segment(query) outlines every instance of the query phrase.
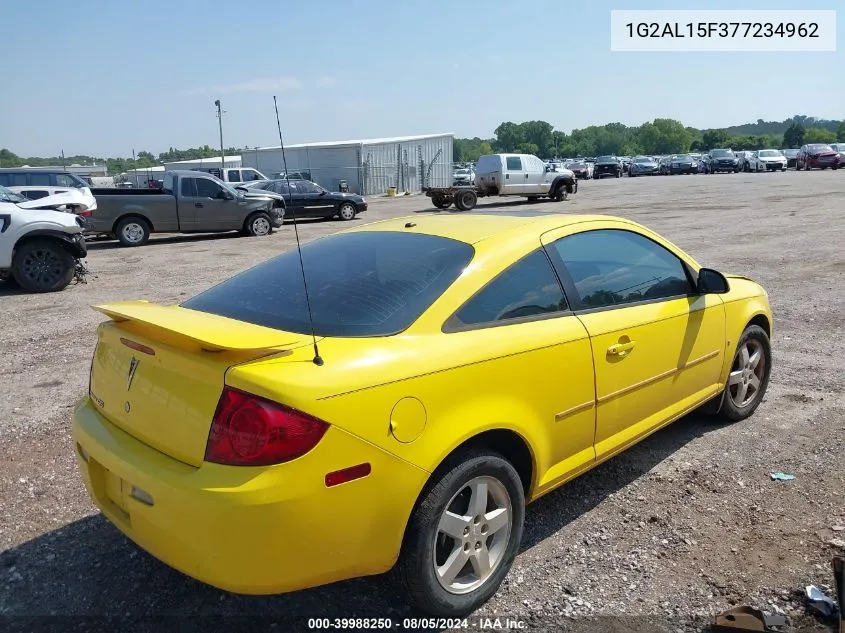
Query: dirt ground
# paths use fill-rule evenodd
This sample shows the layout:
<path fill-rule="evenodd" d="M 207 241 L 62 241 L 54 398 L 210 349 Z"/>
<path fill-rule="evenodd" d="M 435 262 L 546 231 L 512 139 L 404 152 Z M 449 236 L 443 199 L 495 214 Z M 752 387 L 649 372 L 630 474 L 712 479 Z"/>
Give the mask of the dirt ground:
<path fill-rule="evenodd" d="M 828 631 L 806 614 L 800 591 L 811 582 L 833 594 L 830 561 L 845 533 L 845 485 L 845 399 L 843 395 L 845 279 L 845 173 L 828 171 L 687 176 L 589 181 L 568 202 L 481 204 L 479 212 L 528 207 L 566 213 L 604 213 L 629 217 L 657 230 L 708 266 L 757 278 L 767 287 L 774 310 L 773 371 L 767 397 L 752 419 L 727 427 L 694 413 L 529 507 L 522 550 L 499 594 L 469 620 L 469 630 L 479 630 L 484 618 L 506 618 L 531 630 L 699 631 L 717 612 L 739 603 L 787 612 L 800 628 Z M 113 618 L 168 617 L 134 622 L 134 630 L 201 627 L 207 630 L 307 630 L 309 617 L 393 617 L 396 622 L 412 614 L 404 605 L 391 575 L 351 581 L 277 597 L 244 597 L 221 592 L 184 577 L 140 551 L 99 515 L 88 499 L 77 472 L 69 434 L 72 405 L 85 394 L 96 325 L 103 318 L 89 304 L 135 298 L 174 303 L 294 245 L 292 226 L 285 227 L 266 239 L 231 236 L 155 236 L 148 246 L 126 250 L 109 241 L 91 244 L 89 282 L 52 295 L 24 295 L 0 283 L 0 571 L 0 614 L 5 624 L 21 629 L 92 630 Z M 434 211 L 426 197 L 375 200 L 357 222 Z M 303 241 L 345 228 L 337 221 L 302 221 L 299 226 Z M 793 482 L 771 481 L 775 470 L 795 474 Z"/>

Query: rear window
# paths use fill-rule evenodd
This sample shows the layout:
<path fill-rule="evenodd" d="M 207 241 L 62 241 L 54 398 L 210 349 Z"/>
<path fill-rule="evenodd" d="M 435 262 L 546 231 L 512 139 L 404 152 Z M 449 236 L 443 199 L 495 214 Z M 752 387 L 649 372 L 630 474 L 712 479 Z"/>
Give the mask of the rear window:
<path fill-rule="evenodd" d="M 436 236 L 393 232 L 356 232 L 323 238 L 301 247 L 316 335 L 321 336 L 352 337 L 359 336 L 388 336 L 405 330 L 453 283 L 473 257 L 474 249 L 467 243 Z M 306 334 L 311 332 L 299 259 L 295 249 L 242 273 L 183 303 L 183 307 L 272 328 Z"/>

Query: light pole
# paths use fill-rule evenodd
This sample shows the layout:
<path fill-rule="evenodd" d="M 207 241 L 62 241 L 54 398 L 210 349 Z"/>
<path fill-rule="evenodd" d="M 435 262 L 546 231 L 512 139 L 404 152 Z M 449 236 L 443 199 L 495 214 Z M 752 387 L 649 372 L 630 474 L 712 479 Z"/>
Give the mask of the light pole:
<path fill-rule="evenodd" d="M 214 103 L 217 108 L 217 115 L 219 123 L 219 135 L 220 139 L 221 159 L 221 170 L 225 169 L 225 154 L 223 141 L 222 120 L 222 116 L 223 112 L 221 108 L 221 102 L 218 98 Z"/>

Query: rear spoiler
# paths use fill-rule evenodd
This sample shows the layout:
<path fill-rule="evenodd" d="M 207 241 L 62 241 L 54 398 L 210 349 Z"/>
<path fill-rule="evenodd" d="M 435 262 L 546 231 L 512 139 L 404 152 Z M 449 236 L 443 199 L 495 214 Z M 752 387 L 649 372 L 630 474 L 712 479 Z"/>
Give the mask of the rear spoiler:
<path fill-rule="evenodd" d="M 90 306 L 95 310 L 108 316 L 112 321 L 138 323 L 142 328 L 155 330 L 186 339 L 209 351 L 249 351 L 287 349 L 303 344 L 303 336 L 241 321 L 181 307 L 176 305 L 165 306 L 142 300 L 138 300 Z"/>

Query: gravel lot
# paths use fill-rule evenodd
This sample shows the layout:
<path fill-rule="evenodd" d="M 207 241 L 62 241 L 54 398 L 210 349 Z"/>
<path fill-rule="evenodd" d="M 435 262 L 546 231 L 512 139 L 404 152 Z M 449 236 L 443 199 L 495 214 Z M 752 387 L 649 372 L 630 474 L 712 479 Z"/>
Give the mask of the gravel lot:
<path fill-rule="evenodd" d="M 845 279 L 845 173 L 828 171 L 649 178 L 589 181 L 568 202 L 481 204 L 479 211 L 530 207 L 568 213 L 605 213 L 630 217 L 664 234 L 705 265 L 758 278 L 767 288 L 774 308 L 774 368 L 766 400 L 750 420 L 726 427 L 693 413 L 528 508 L 523 550 L 498 595 L 470 620 L 471 631 L 480 618 L 508 617 L 533 630 L 699 631 L 717 612 L 739 603 L 786 611 L 805 630 L 826 630 L 804 611 L 800 590 L 809 583 L 831 590 L 830 560 L 844 539 L 845 501 L 845 399 L 843 395 Z M 106 620 L 80 618 L 26 619 L 35 616 L 174 616 L 158 622 L 135 621 L 134 630 L 181 628 L 270 630 L 270 621 L 217 616 L 267 616 L 277 619 L 279 630 L 306 629 L 308 617 L 404 617 L 412 614 L 403 604 L 391 576 L 363 579 L 278 597 L 249 597 L 226 594 L 182 576 L 140 551 L 102 518 L 89 501 L 77 473 L 69 434 L 72 405 L 85 393 L 98 315 L 87 307 L 92 303 L 138 298 L 174 303 L 294 245 L 291 225 L 264 239 L 226 236 L 155 237 L 145 248 L 123 249 L 110 242 L 91 244 L 89 282 L 52 295 L 24 295 L 0 282 L 0 425 L 0 611 L 6 623 L 21 629 L 91 630 Z M 433 210 L 425 197 L 375 200 L 357 223 Z M 299 234 L 306 241 L 346 227 L 338 222 L 302 221 Z M 774 470 L 795 474 L 794 482 L 771 481 Z"/>

